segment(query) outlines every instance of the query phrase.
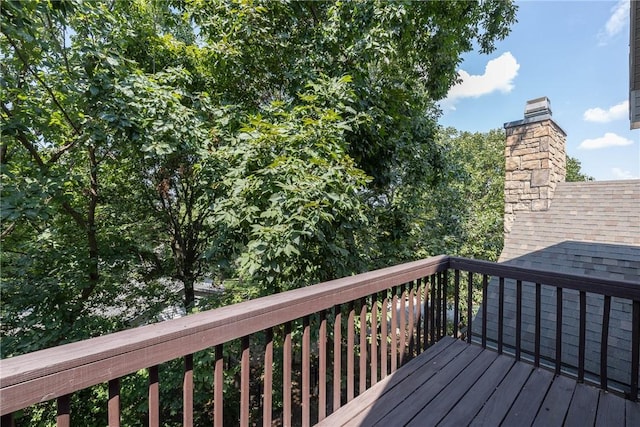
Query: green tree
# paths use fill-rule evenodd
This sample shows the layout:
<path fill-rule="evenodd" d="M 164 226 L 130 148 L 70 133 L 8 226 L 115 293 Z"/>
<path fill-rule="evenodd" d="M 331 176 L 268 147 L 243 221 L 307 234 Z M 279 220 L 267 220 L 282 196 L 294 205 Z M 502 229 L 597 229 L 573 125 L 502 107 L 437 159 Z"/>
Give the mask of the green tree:
<path fill-rule="evenodd" d="M 500 129 L 476 133 L 458 131 L 452 128 L 441 129 L 438 140 L 443 152 L 445 169 L 437 188 L 437 210 L 427 229 L 433 246 L 433 253 L 448 253 L 473 258 L 496 261 L 501 253 L 503 244 L 504 188 L 504 131 Z"/>
<path fill-rule="evenodd" d="M 590 181 L 594 181 L 594 178 L 582 172 L 581 167 L 581 162 L 576 158 L 566 155 L 566 182 L 575 182 Z"/>
<path fill-rule="evenodd" d="M 49 312 L 60 313 L 60 337 L 36 344 L 36 348 L 119 327 L 131 319 L 118 316 L 92 333 L 76 326 L 79 319 L 101 312 L 115 291 L 131 293 L 127 306 L 156 279 L 170 275 L 184 286 L 184 307 L 194 307 L 193 283 L 211 272 L 209 260 L 228 267 L 228 274 L 282 270 L 291 253 L 291 235 L 269 224 L 287 224 L 287 215 L 322 195 L 350 214 L 328 214 L 330 202 L 321 202 L 320 218 L 309 234 L 322 230 L 324 237 L 300 253 L 299 260 L 306 268 L 341 275 L 362 269 L 373 260 L 360 258 L 357 246 L 373 248 L 372 255 L 398 253 L 397 261 L 417 256 L 416 243 L 400 244 L 418 228 L 409 219 L 423 207 L 406 204 L 418 191 L 428 194 L 445 165 L 434 138 L 437 114 L 433 101 L 443 96 L 456 78 L 455 69 L 461 54 L 476 45 L 484 52 L 491 51 L 495 40 L 505 37 L 514 18 L 515 6 L 502 2 L 357 3 L 189 2 L 4 2 L 2 10 L 2 85 L 3 261 L 2 293 L 18 305 L 5 307 L 15 326 L 22 322 L 17 313 L 34 315 L 31 325 L 40 325 Z M 281 148 L 296 147 L 308 157 L 288 157 L 278 171 L 295 171 L 308 158 L 334 158 L 326 166 L 338 174 L 328 175 L 321 166 L 302 170 L 292 181 L 347 177 L 342 186 L 296 198 L 287 192 L 288 209 L 272 210 L 273 218 L 255 216 L 241 228 L 212 214 L 220 201 L 229 212 L 251 208 L 246 197 L 230 197 L 223 192 L 243 184 L 245 175 L 254 179 L 251 168 L 237 169 L 235 161 L 255 148 L 254 138 Z M 344 109 L 343 93 L 326 93 L 316 101 L 301 95 L 311 80 L 317 91 L 326 91 L 344 75 L 351 75 L 349 110 Z M 271 230 L 274 237 L 265 237 L 270 251 L 287 256 L 256 257 L 257 230 Z M 363 202 L 371 224 L 380 225 L 384 251 L 362 226 Z M 53 294 L 42 301 L 21 300 L 29 286 L 40 286 Z M 262 150 L 256 164 L 264 168 L 275 160 L 269 150 Z M 284 129 L 281 135 L 265 135 L 266 123 Z M 348 258 L 342 265 L 324 269 L 338 254 Z M 331 233 L 346 221 L 350 232 Z M 233 166 L 228 170 L 216 163 L 222 158 Z M 279 112 L 272 101 L 284 102 Z M 368 120 L 343 121 L 366 116 Z M 314 141 L 331 141 L 325 146 Z"/>
<path fill-rule="evenodd" d="M 3 357 L 100 334 L 152 319 L 161 307 L 175 304 L 175 284 L 183 289 L 182 304 L 187 311 L 194 309 L 194 283 L 206 276 L 218 275 L 242 279 L 236 299 L 283 290 L 461 245 L 458 237 L 444 239 L 452 245 L 438 246 L 439 237 L 453 222 L 440 197 L 466 220 L 472 215 L 456 206 L 463 189 L 447 196 L 444 183 L 459 170 L 448 164 L 452 157 L 436 137 L 438 111 L 434 104 L 456 80 L 460 55 L 476 46 L 483 52 L 492 51 L 494 42 L 506 36 L 516 16 L 512 2 L 379 2 L 137 1 L 84 2 L 72 0 L 23 2 L 6 0 L 1 6 L 2 136 L 0 147 L 2 182 L 2 292 Z"/>
<path fill-rule="evenodd" d="M 246 124 L 230 143 L 217 151 L 218 161 L 229 168 L 222 183 L 224 194 L 217 205 L 217 215 L 239 242 L 238 271 L 241 279 L 258 284 L 261 294 L 268 294 L 346 275 L 361 269 L 359 250 L 354 237 L 354 230 L 361 229 L 366 222 L 365 210 L 357 195 L 368 179 L 347 153 L 344 135 L 359 119 L 349 105 L 351 92 L 347 88 L 349 77 L 312 83 L 299 97 L 305 104 L 274 102 L 261 114 L 248 117 Z"/>

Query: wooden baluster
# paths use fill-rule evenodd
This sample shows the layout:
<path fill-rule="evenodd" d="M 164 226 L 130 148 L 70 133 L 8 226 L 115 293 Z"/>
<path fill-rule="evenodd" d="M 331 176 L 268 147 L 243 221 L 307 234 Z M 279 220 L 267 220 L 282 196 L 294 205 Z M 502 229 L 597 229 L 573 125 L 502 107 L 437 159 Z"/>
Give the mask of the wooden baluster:
<path fill-rule="evenodd" d="M 415 289 L 412 281 L 409 285 L 408 304 L 408 334 L 407 334 L 409 342 L 408 343 L 408 351 L 409 359 L 413 358 L 415 350 L 415 330 L 414 326 L 415 318 Z"/>
<path fill-rule="evenodd" d="M 263 400 L 263 425 L 268 426 L 272 426 L 272 408 L 273 404 L 272 400 L 273 388 L 273 328 L 269 328 L 265 330 L 264 368 Z"/>
<path fill-rule="evenodd" d="M 108 405 L 108 421 L 109 427 L 120 427 L 120 382 L 119 378 L 109 380 L 108 385 L 109 394 Z"/>
<path fill-rule="evenodd" d="M 362 297 L 360 300 L 360 314 L 359 318 L 360 322 L 359 339 L 359 394 L 362 394 L 366 390 L 367 378 L 367 323 L 366 319 L 367 315 L 367 304 L 366 297 Z"/>
<path fill-rule="evenodd" d="M 370 346 L 370 364 L 370 382 L 371 386 L 377 383 L 378 377 L 378 350 L 377 346 L 378 338 L 378 315 L 377 294 L 373 294 L 371 297 L 371 332 L 370 337 L 371 341 Z"/>
<path fill-rule="evenodd" d="M 458 339 L 459 333 L 459 313 L 460 293 L 459 295 L 460 287 L 460 271 L 456 269 L 454 272 L 454 316 L 453 323 L 454 321 L 453 329 L 454 337 Z"/>
<path fill-rule="evenodd" d="M 423 288 L 424 295 L 423 302 L 424 306 L 423 323 L 423 345 L 422 350 L 424 351 L 428 348 L 429 344 L 429 317 L 430 307 L 430 285 L 428 277 L 424 277 L 424 290 Z"/>
<path fill-rule="evenodd" d="M 505 281 L 503 277 L 499 277 L 499 291 L 498 324 L 498 347 L 497 349 L 499 354 L 503 354 L 503 346 L 504 324 L 504 295 Z"/>
<path fill-rule="evenodd" d="M 406 284 L 402 284 L 400 288 L 399 320 L 399 365 L 397 366 L 401 366 L 404 364 L 406 352 L 406 340 L 407 328 L 406 313 L 407 303 Z"/>
<path fill-rule="evenodd" d="M 389 330 L 388 319 L 388 306 L 389 302 L 388 297 L 388 292 L 384 290 L 381 306 L 381 335 L 380 342 L 381 344 L 380 355 L 381 380 L 387 376 L 389 367 L 388 344 L 388 334 Z"/>
<path fill-rule="evenodd" d="M 630 397 L 631 401 L 638 401 L 638 382 L 640 359 L 640 301 L 633 301 L 632 306 L 632 326 L 631 353 L 632 353 L 631 362 Z"/>
<path fill-rule="evenodd" d="M 579 337 L 578 360 L 578 382 L 584 382 L 585 365 L 586 343 L 586 291 L 579 291 Z"/>
<path fill-rule="evenodd" d="M 347 398 L 347 402 L 350 402 L 355 396 L 355 348 L 354 350 L 355 342 L 354 332 L 355 314 L 355 306 L 353 300 L 349 304 L 349 310 L 347 328 Z"/>
<path fill-rule="evenodd" d="M 183 393 L 183 426 L 191 427 L 193 424 L 193 354 L 189 354 L 184 357 Z"/>
<path fill-rule="evenodd" d="M 0 418 L 0 427 L 15 427 L 15 424 L 12 412 L 8 414 L 2 415 Z"/>
<path fill-rule="evenodd" d="M 611 302 L 611 296 L 605 294 L 604 299 L 604 304 L 602 325 L 601 342 L 600 378 L 600 388 L 606 391 L 608 382 L 608 372 L 607 374 L 608 367 L 608 346 L 609 326 Z"/>
<path fill-rule="evenodd" d="M 396 371 L 397 367 L 397 362 L 398 332 L 397 323 L 398 306 L 397 287 L 393 287 L 392 291 L 391 324 L 390 326 L 391 332 L 391 345 L 390 351 L 391 365 L 390 372 L 392 373 Z"/>
<path fill-rule="evenodd" d="M 471 343 L 472 335 L 472 317 L 473 311 L 472 313 L 473 307 L 473 272 L 470 271 L 468 272 L 467 287 L 467 343 Z"/>
<path fill-rule="evenodd" d="M 430 323 L 430 335 L 429 340 L 431 346 L 435 343 L 436 330 L 437 328 L 436 321 L 436 309 L 438 302 L 436 297 L 437 291 L 437 284 L 435 279 L 435 275 L 431 275 L 430 280 L 430 307 L 429 311 Z"/>
<path fill-rule="evenodd" d="M 556 290 L 557 301 L 556 302 L 556 349 L 555 374 L 559 376 L 561 368 L 562 350 L 562 332 L 563 310 L 563 289 L 558 287 Z"/>
<path fill-rule="evenodd" d="M 486 348 L 487 338 L 487 314 L 488 292 L 488 276 L 485 274 L 483 274 L 482 285 L 482 315 L 483 313 L 482 320 L 482 338 L 481 342 L 483 348 Z"/>
<path fill-rule="evenodd" d="M 67 394 L 57 398 L 57 427 L 70 427 L 70 408 L 71 394 Z"/>
<path fill-rule="evenodd" d="M 535 285 L 535 321 L 534 344 L 534 366 L 539 367 L 540 363 L 541 327 L 541 284 L 537 283 Z"/>
<path fill-rule="evenodd" d="M 447 335 L 447 322 L 448 300 L 447 290 L 448 286 L 448 270 L 444 270 L 446 271 L 440 272 L 439 277 L 441 281 L 442 297 L 442 330 L 439 335 L 439 339 Z"/>
<path fill-rule="evenodd" d="M 318 343 L 319 359 L 318 404 L 318 421 L 322 421 L 326 416 L 327 372 L 327 329 L 326 310 L 320 311 L 320 319 Z"/>
<path fill-rule="evenodd" d="M 292 412 L 292 345 L 291 336 L 292 326 L 291 322 L 286 322 L 284 327 L 283 360 L 283 426 L 291 426 Z"/>
<path fill-rule="evenodd" d="M 310 423 L 310 320 L 309 316 L 304 316 L 303 321 L 302 352 L 302 381 L 301 379 L 302 387 L 302 427 L 309 427 Z"/>
<path fill-rule="evenodd" d="M 148 390 L 148 404 L 149 418 L 148 423 L 149 427 L 159 427 L 160 423 L 159 408 L 159 367 L 156 365 L 148 368 L 149 379 Z"/>
<path fill-rule="evenodd" d="M 515 356 L 517 361 L 520 361 L 521 357 L 521 350 L 522 328 L 522 281 L 517 279 L 516 284 L 516 346 L 516 350 Z"/>
<path fill-rule="evenodd" d="M 416 309 L 416 317 L 415 321 L 416 327 L 416 338 L 415 347 L 416 355 L 420 354 L 422 350 L 422 345 L 421 341 L 422 337 L 422 323 L 423 319 L 422 316 L 423 298 L 422 283 L 420 277 L 416 281 L 416 288 L 415 293 L 417 306 Z"/>
<path fill-rule="evenodd" d="M 223 427 L 223 414 L 224 368 L 223 343 L 215 346 L 214 378 L 214 427 Z"/>
<path fill-rule="evenodd" d="M 435 284 L 435 329 L 433 338 L 432 343 L 438 342 L 441 337 L 442 319 L 442 307 L 443 303 L 442 296 L 442 283 L 441 274 L 437 273 L 433 277 Z"/>
<path fill-rule="evenodd" d="M 240 408 L 240 423 L 241 427 L 249 427 L 249 418 L 250 384 L 250 340 L 249 336 L 244 336 L 241 340 L 242 351 L 241 356 L 241 385 Z"/>
<path fill-rule="evenodd" d="M 341 407 L 341 377 L 342 367 L 341 363 L 342 345 L 342 325 L 341 318 L 342 318 L 340 305 L 336 305 L 334 308 L 334 316 L 333 335 L 334 347 L 333 354 L 334 358 L 333 365 L 333 412 L 334 412 Z"/>

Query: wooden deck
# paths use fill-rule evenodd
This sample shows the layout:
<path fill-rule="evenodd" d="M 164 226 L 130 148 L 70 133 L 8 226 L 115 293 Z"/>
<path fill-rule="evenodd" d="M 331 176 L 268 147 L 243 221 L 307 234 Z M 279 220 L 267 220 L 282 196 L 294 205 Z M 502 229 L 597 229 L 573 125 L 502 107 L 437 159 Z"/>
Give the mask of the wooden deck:
<path fill-rule="evenodd" d="M 550 371 L 511 358 L 446 336 L 429 349 L 322 421 L 319 426 L 434 426 L 530 426 L 640 426 L 640 404 L 562 376 L 556 376 Z"/>

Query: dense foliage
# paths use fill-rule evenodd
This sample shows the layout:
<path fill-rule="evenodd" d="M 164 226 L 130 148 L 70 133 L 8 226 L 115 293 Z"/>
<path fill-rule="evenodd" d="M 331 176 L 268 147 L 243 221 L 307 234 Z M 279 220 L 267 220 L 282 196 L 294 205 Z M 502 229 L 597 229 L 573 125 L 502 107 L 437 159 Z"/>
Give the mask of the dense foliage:
<path fill-rule="evenodd" d="M 488 53 L 516 19 L 512 2 L 383 2 L 153 1 L 6 0 L 2 2 L 0 47 L 2 139 L 0 143 L 2 244 L 1 275 L 2 358 L 160 319 L 168 307 L 196 311 L 195 284 L 210 278 L 223 293 L 203 304 L 208 307 L 297 287 L 390 264 L 444 252 L 494 259 L 500 251 L 501 192 L 503 163 L 496 132 L 481 136 L 438 129 L 436 103 L 456 81 L 461 54 L 475 48 Z M 133 393 L 138 389 L 136 375 L 123 387 Z"/>
<path fill-rule="evenodd" d="M 586 174 L 581 171 L 581 162 L 577 159 L 568 155 L 566 158 L 566 182 L 572 182 L 593 181 L 594 178 Z"/>
<path fill-rule="evenodd" d="M 151 319 L 181 291 L 183 309 L 194 310 L 194 284 L 203 278 L 240 279 L 250 296 L 269 293 L 445 250 L 435 242 L 452 230 L 440 220 L 442 205 L 451 202 L 442 191 L 452 174 L 447 145 L 436 142 L 438 112 L 434 104 L 455 81 L 460 55 L 475 45 L 484 53 L 492 50 L 494 41 L 506 36 L 516 8 L 505 2 L 346 3 L 221 1 L 157 2 L 86 2 L 66 1 L 3 2 L 1 51 L 2 59 L 2 286 L 4 331 L 10 331 L 1 349 L 5 356 L 61 343 Z"/>

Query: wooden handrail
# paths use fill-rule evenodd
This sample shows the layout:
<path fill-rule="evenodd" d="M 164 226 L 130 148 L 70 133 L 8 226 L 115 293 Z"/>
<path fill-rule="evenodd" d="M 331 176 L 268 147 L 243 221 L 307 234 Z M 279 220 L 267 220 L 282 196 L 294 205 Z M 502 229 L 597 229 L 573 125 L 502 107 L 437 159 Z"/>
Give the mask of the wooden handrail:
<path fill-rule="evenodd" d="M 640 318 L 640 287 L 638 283 L 539 270 L 449 256 L 439 256 L 322 283 L 209 311 L 18 356 L 0 361 L 0 415 L 4 416 L 37 403 L 65 396 L 100 383 L 109 383 L 114 416 L 118 416 L 119 394 L 116 386 L 120 378 L 143 369 L 151 369 L 155 388 L 150 387 L 149 395 L 155 399 L 153 416 L 157 419 L 157 366 L 170 360 L 185 358 L 185 378 L 191 379 L 190 356 L 199 351 L 216 348 L 216 384 L 221 384 L 222 345 L 237 339 L 243 339 L 244 365 L 248 365 L 249 335 L 286 324 L 291 338 L 291 323 L 303 319 L 305 330 L 303 337 L 303 353 L 309 358 L 309 316 L 334 312 L 334 325 L 324 325 L 320 333 L 323 349 L 327 352 L 327 331 L 333 330 L 333 362 L 340 365 L 342 339 L 341 322 L 347 320 L 344 338 L 347 342 L 347 400 L 353 396 L 356 383 L 359 394 L 367 388 L 366 374 L 356 381 L 353 349 L 356 345 L 353 324 L 357 305 L 361 324 L 367 319 L 367 297 L 374 306 L 378 293 L 382 292 L 381 304 L 385 314 L 380 314 L 372 306 L 371 354 L 376 354 L 377 315 L 380 315 L 380 379 L 387 375 L 387 360 L 381 356 L 389 354 L 391 372 L 402 365 L 405 353 L 432 344 L 445 334 L 457 331 L 460 311 L 458 305 L 467 300 L 467 340 L 471 340 L 472 295 L 469 288 L 466 295 L 460 293 L 461 282 L 471 289 L 473 273 L 481 275 L 483 280 L 483 304 L 482 329 L 486 331 L 487 313 L 486 289 L 489 276 L 516 281 L 516 291 L 521 293 L 522 282 L 578 291 L 632 300 L 634 323 Z M 367 372 L 367 329 L 359 329 L 358 372 Z M 412 282 L 419 284 L 424 279 L 417 304 L 424 304 L 423 318 L 414 319 L 414 290 Z M 340 406 L 340 369 L 333 369 L 333 410 Z M 455 306 L 454 322 L 447 324 L 447 302 L 453 298 Z M 309 387 L 309 360 L 303 358 L 303 386 Z M 371 384 L 377 381 L 377 358 L 371 362 Z M 640 327 L 633 328 L 631 340 L 636 347 L 640 341 Z M 308 391 L 303 390 L 306 407 L 302 417 L 309 422 Z M 632 379 L 630 385 L 630 396 L 636 399 L 638 383 Z M 291 341 L 285 366 L 291 376 Z M 222 387 L 215 389 L 217 406 L 221 407 Z M 502 324 L 498 323 L 498 347 L 502 350 Z M 340 309 L 349 306 L 349 320 L 341 318 Z M 248 426 L 248 410 L 245 406 L 241 421 Z M 560 370 L 561 352 L 556 351 L 556 371 Z M 322 359 L 320 371 L 327 377 L 326 360 Z M 632 353 L 632 364 L 638 364 L 638 350 Z M 520 337 L 516 341 L 516 357 L 520 357 Z M 411 342 L 415 321 L 417 328 L 416 342 Z M 447 290 L 452 276 L 455 289 L 453 293 Z M 248 382 L 245 377 L 245 404 L 248 398 Z M 287 409 L 284 416 L 291 417 L 290 400 Z M 404 310 L 398 311 L 401 305 L 408 307 L 407 320 Z M 215 415 L 218 425 L 222 424 L 220 412 Z M 637 376 L 638 367 L 633 365 L 631 374 Z M 250 367 L 244 366 L 244 376 L 248 375 Z M 267 379 L 270 388 L 272 374 L 270 370 Z M 267 410 L 265 419 L 271 419 L 271 412 Z M 468 277 L 461 276 L 459 271 L 467 271 Z M 522 322 L 517 319 L 517 335 Z M 325 402 L 326 389 L 319 401 Z M 561 330 L 557 329 L 556 337 L 561 338 Z M 606 371 L 602 380 L 606 389 Z M 454 270 L 454 274 L 447 276 L 447 270 Z M 577 374 L 584 376 L 583 367 Z M 606 362 L 606 347 L 602 352 Z M 538 294 L 536 304 L 541 302 Z"/>
<path fill-rule="evenodd" d="M 565 273 L 553 271 L 508 265 L 486 261 L 469 259 L 451 256 L 449 260 L 449 268 L 493 276 L 535 283 L 600 294 L 605 294 L 610 296 L 633 300 L 640 300 L 640 283 L 623 280 L 615 280 L 591 276 Z"/>
<path fill-rule="evenodd" d="M 205 312 L 43 350 L 7 359 L 0 360 L 0 415 L 4 415 L 36 403 L 52 399 L 208 348 L 327 309 L 339 304 L 349 302 L 396 285 L 430 275 L 448 268 L 449 256 L 437 256 L 428 259 L 417 261 L 330 281 Z"/>

